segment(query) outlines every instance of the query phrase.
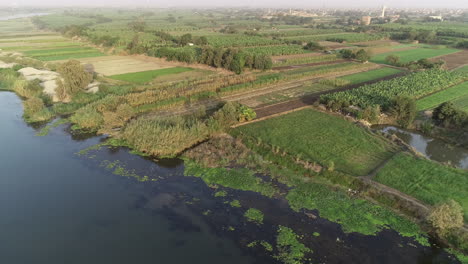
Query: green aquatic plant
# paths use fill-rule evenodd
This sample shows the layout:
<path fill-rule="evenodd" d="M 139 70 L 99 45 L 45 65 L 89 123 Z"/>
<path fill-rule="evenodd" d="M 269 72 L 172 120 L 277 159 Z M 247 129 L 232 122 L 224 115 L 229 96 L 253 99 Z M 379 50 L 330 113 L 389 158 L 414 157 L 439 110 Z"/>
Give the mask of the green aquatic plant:
<path fill-rule="evenodd" d="M 244 215 L 249 222 L 253 222 L 257 224 L 263 224 L 264 216 L 264 215 L 260 210 L 253 208 L 249 208 L 245 213 Z"/>
<path fill-rule="evenodd" d="M 286 264 L 299 264 L 304 263 L 305 257 L 307 253 L 311 253 L 313 251 L 309 248 L 308 248 L 302 243 L 299 240 L 300 237 L 290 228 L 283 226 L 279 226 L 278 231 L 276 242 L 277 243 L 278 255 L 275 256 L 275 258 Z"/>

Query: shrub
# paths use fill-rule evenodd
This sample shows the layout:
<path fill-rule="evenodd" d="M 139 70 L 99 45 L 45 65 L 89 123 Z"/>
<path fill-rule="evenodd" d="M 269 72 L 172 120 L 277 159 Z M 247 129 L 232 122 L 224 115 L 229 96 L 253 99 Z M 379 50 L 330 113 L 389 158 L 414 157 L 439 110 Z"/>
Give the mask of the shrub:
<path fill-rule="evenodd" d="M 44 103 L 42 99 L 35 97 L 33 97 L 23 102 L 24 110 L 24 115 L 28 117 L 30 117 L 36 113 L 40 111 L 45 107 Z"/>
<path fill-rule="evenodd" d="M 58 71 L 63 79 L 63 84 L 61 81 L 58 83 L 60 87 L 60 97 L 64 98 L 71 97 L 75 94 L 85 89 L 93 79 L 93 75 L 86 71 L 84 67 L 80 63 L 79 61 L 75 60 L 71 60 L 65 63 L 64 63 L 57 68 L 57 73 Z"/>
<path fill-rule="evenodd" d="M 70 121 L 76 124 L 82 129 L 93 131 L 95 131 L 100 127 L 101 127 L 104 122 L 103 117 L 96 109 L 89 107 L 85 107 L 83 108 L 78 110 L 74 115 L 70 117 Z"/>
<path fill-rule="evenodd" d="M 433 119 L 438 125 L 442 125 L 446 127 L 465 128 L 468 123 L 468 114 L 458 109 L 456 109 L 452 102 L 446 102 L 434 109 L 433 114 Z"/>
<path fill-rule="evenodd" d="M 392 105 L 393 105 L 390 110 L 390 112 L 395 118 L 397 122 L 397 124 L 404 128 L 406 128 L 410 126 L 413 122 L 416 116 L 416 107 L 415 100 L 408 97 L 398 96 L 393 99 Z"/>
<path fill-rule="evenodd" d="M 385 61 L 392 65 L 396 65 L 395 66 L 399 65 L 400 61 L 400 57 L 396 55 L 390 55 L 386 57 Z"/>
<path fill-rule="evenodd" d="M 451 230 L 462 227 L 464 223 L 463 216 L 463 208 L 457 202 L 453 200 L 449 200 L 448 202 L 440 204 L 433 208 L 428 216 L 428 220 L 431 224 L 436 230 L 439 235 L 444 235 Z"/>

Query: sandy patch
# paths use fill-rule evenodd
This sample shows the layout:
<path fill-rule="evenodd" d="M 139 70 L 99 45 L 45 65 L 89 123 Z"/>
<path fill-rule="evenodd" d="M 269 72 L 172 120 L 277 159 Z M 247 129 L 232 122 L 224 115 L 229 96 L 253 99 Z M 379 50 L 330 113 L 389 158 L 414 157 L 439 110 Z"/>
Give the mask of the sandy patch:
<path fill-rule="evenodd" d="M 12 67 L 16 65 L 16 63 L 6 63 L 2 61 L 0 61 L 0 69 L 12 68 Z"/>

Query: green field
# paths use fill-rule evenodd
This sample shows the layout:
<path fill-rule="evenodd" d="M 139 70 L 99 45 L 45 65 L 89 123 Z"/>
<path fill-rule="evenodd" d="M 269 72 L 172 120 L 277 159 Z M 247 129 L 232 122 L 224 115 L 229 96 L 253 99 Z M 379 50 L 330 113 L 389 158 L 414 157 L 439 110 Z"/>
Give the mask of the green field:
<path fill-rule="evenodd" d="M 386 68 L 381 68 L 377 69 L 350 75 L 349 75 L 339 78 L 340 79 L 346 80 L 350 82 L 350 84 L 356 84 L 365 82 L 370 81 L 388 76 L 396 74 L 401 72 L 401 70 L 385 67 Z"/>
<path fill-rule="evenodd" d="M 408 154 L 401 153 L 393 157 L 378 173 L 375 179 L 379 182 L 397 189 L 431 205 L 443 202 L 449 199 L 453 199 L 460 203 L 464 209 L 465 215 L 465 220 L 468 220 L 468 172 L 460 169 L 450 168 L 428 160 L 414 157 Z"/>
<path fill-rule="evenodd" d="M 178 67 L 173 67 L 175 68 L 170 68 L 155 70 L 145 71 L 141 72 L 129 73 L 117 75 L 110 76 L 108 77 L 117 80 L 125 81 L 135 83 L 141 84 L 149 82 L 158 77 L 161 76 L 180 73 L 189 71 L 193 70 L 192 68 Z"/>
<path fill-rule="evenodd" d="M 446 48 L 442 48 L 438 49 L 421 47 L 423 48 L 417 48 L 408 50 L 391 52 L 379 54 L 372 57 L 371 61 L 375 63 L 381 63 L 386 64 L 385 58 L 390 55 L 396 55 L 400 57 L 400 63 L 407 63 L 412 61 L 416 61 L 420 59 L 429 58 L 440 56 L 457 52 L 459 51 L 458 49 Z"/>
<path fill-rule="evenodd" d="M 62 60 L 71 59 L 83 58 L 92 57 L 105 56 L 106 55 L 95 49 L 87 47 L 63 47 L 65 48 L 43 49 L 38 49 L 25 51 L 23 52 L 26 56 L 34 58 L 39 60 L 46 61 Z"/>
<path fill-rule="evenodd" d="M 468 65 L 466 65 L 464 66 L 459 68 L 454 71 L 457 72 L 461 73 L 468 74 Z"/>
<path fill-rule="evenodd" d="M 460 97 L 452 101 L 456 107 L 464 111 L 468 112 L 468 94 L 465 95 Z"/>
<path fill-rule="evenodd" d="M 419 111 L 433 108 L 445 102 L 452 101 L 456 101 L 459 97 L 460 99 L 467 95 L 468 95 L 468 82 L 464 82 L 464 83 L 451 87 L 447 89 L 431 95 L 418 100 L 416 103 L 418 112 Z"/>
<path fill-rule="evenodd" d="M 386 141 L 373 135 L 369 132 L 339 117 L 333 116 L 310 109 L 306 109 L 297 112 L 240 127 L 233 133 L 239 133 L 256 138 L 269 145 L 279 147 L 281 151 L 285 151 L 290 154 L 312 162 L 315 161 L 326 166 L 333 162 L 336 169 L 356 175 L 366 175 L 379 164 L 393 155 L 394 148 Z"/>

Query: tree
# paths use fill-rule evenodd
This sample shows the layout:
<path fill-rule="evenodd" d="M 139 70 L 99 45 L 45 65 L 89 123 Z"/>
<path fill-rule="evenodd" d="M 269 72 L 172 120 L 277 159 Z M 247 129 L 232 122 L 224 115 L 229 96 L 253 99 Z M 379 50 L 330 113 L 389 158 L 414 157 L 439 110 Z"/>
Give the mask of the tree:
<path fill-rule="evenodd" d="M 196 44 L 198 45 L 205 46 L 203 45 L 208 45 L 209 43 L 208 44 L 208 39 L 204 36 L 199 37 L 196 41 Z"/>
<path fill-rule="evenodd" d="M 355 55 L 355 59 L 356 59 L 361 62 L 367 62 L 371 57 L 369 53 L 363 49 L 361 49 L 357 51 Z"/>
<path fill-rule="evenodd" d="M 390 55 L 386 57 L 385 61 L 392 65 L 399 65 L 400 61 L 400 57 L 396 55 Z"/>
<path fill-rule="evenodd" d="M 353 54 L 352 50 L 348 49 L 343 49 L 339 52 L 341 56 L 341 57 L 345 59 L 350 59 L 354 58 L 354 54 Z"/>
<path fill-rule="evenodd" d="M 431 224 L 436 230 L 439 235 L 444 236 L 447 232 L 456 228 L 462 227 L 464 223 L 463 213 L 463 209 L 460 204 L 453 200 L 449 200 L 449 201 L 438 205 L 433 208 L 428 216 L 428 220 Z"/>
<path fill-rule="evenodd" d="M 393 99 L 393 105 L 390 111 L 397 121 L 398 125 L 403 126 L 401 127 L 406 128 L 410 126 L 413 122 L 416 116 L 416 105 L 414 99 L 408 97 L 398 96 Z"/>
<path fill-rule="evenodd" d="M 179 41 L 179 45 L 182 46 L 188 45 L 187 44 L 192 42 L 192 35 L 190 34 L 185 34 L 183 35 L 182 35 Z"/>

